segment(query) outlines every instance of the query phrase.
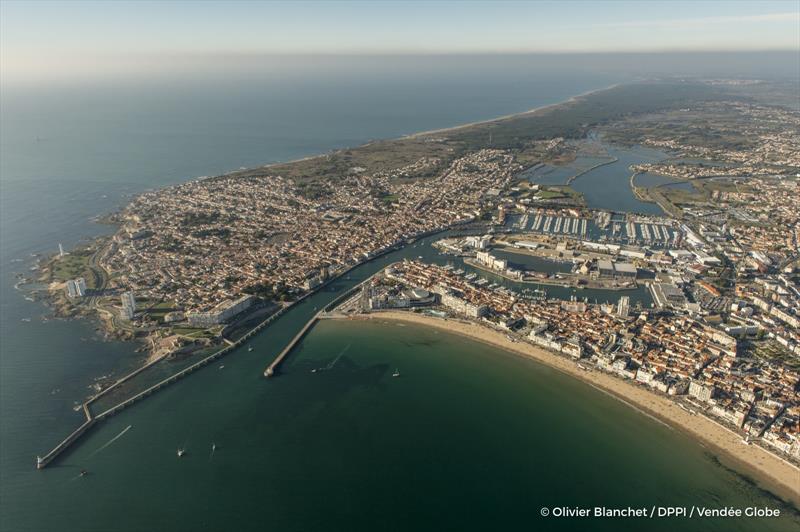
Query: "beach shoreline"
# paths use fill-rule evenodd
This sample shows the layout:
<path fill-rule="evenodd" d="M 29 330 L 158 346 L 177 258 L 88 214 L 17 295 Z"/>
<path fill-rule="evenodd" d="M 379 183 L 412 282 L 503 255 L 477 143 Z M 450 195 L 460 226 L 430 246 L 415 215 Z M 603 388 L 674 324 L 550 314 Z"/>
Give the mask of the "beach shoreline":
<path fill-rule="evenodd" d="M 522 111 L 481 120 L 435 129 L 421 131 L 395 137 L 390 137 L 372 140 L 359 145 L 331 150 L 334 152 L 363 147 L 371 145 L 377 142 L 388 142 L 412 139 L 433 135 L 449 133 L 472 127 L 489 124 L 496 122 L 532 115 L 570 105 L 583 98 L 602 92 L 611 90 L 627 83 L 621 82 L 603 87 L 592 89 L 557 102 L 546 104 Z M 217 176 L 204 176 L 193 180 L 210 179 L 238 174 L 248 171 L 273 169 L 297 163 L 319 159 L 327 157 L 330 153 L 319 153 L 305 156 L 285 161 L 280 161 L 259 165 L 244 169 L 238 169 L 225 172 Z"/>
<path fill-rule="evenodd" d="M 601 92 L 613 89 L 624 83 L 615 83 L 605 87 L 589 90 L 555 103 L 538 106 L 527 110 L 500 116 L 488 119 L 475 121 L 448 127 L 418 132 L 403 136 L 396 139 L 387 139 L 389 140 L 412 139 L 432 135 L 452 132 L 471 127 L 476 126 L 489 124 L 495 122 L 517 118 L 524 116 L 536 114 L 548 110 L 571 104 L 580 99 Z"/>
<path fill-rule="evenodd" d="M 588 371 L 580 369 L 573 361 L 558 356 L 544 349 L 522 341 L 513 342 L 503 333 L 472 322 L 455 318 L 438 318 L 433 316 L 401 311 L 382 311 L 343 319 L 384 320 L 388 322 L 404 322 L 441 330 L 469 338 L 538 362 L 571 376 L 613 397 L 649 417 L 674 429 L 680 430 L 717 454 L 723 464 L 742 473 L 761 487 L 795 505 L 800 505 L 800 469 L 757 445 L 746 445 L 742 443 L 742 436 L 702 415 L 689 413 L 667 398 L 641 387 L 595 369 Z"/>

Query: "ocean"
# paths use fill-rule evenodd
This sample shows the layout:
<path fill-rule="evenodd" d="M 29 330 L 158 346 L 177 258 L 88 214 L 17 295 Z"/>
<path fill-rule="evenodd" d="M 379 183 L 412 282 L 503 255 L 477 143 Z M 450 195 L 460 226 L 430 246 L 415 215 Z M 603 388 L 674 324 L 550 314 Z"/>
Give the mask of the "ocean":
<path fill-rule="evenodd" d="M 238 352 L 158 394 L 94 429 L 75 449 L 43 472 L 34 468 L 35 456 L 47 451 L 81 422 L 73 406 L 83 400 L 96 377 L 120 374 L 142 361 L 134 344 L 101 341 L 91 321 L 41 320 L 48 311 L 14 288 L 18 275 L 27 275 L 36 257 L 111 231 L 91 219 L 125 205 L 132 195 L 199 176 L 311 155 L 346 146 L 518 112 L 636 77 L 630 72 L 559 68 L 486 58 L 435 65 L 432 61 L 317 68 L 265 75 L 230 74 L 223 77 L 164 77 L 130 82 L 4 87 L 0 95 L 0 470 L 0 529 L 5 531 L 250 530 L 390 530 L 532 528 L 571 529 L 575 526 L 639 530 L 636 521 L 579 522 L 541 518 L 540 506 L 690 504 L 779 506 L 791 517 L 774 520 L 680 522 L 680 527 L 701 530 L 783 530 L 797 525 L 797 513 L 729 469 L 698 444 L 585 385 L 492 348 L 425 329 L 376 324 L 323 323 L 308 336 L 279 378 L 266 381 L 260 371 L 316 306 L 395 257 L 422 254 L 409 249 L 362 268 L 295 309 L 254 340 L 254 352 Z M 653 526 L 669 529 L 677 523 L 662 519 Z M 175 457 L 177 447 L 187 447 L 185 459 Z M 403 377 L 391 379 L 392 368 L 400 368 Z"/>

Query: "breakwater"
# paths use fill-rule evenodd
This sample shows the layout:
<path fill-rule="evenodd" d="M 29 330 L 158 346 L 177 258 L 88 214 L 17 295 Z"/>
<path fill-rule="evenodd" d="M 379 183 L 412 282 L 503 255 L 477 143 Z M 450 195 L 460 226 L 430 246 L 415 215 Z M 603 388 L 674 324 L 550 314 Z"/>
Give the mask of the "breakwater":
<path fill-rule="evenodd" d="M 107 388 L 90 398 L 81 406 L 86 420 L 77 429 L 50 451 L 42 457 L 37 457 L 37 469 L 43 469 L 58 456 L 65 451 L 90 429 L 96 422 L 101 421 L 119 412 L 208 364 L 221 358 L 233 351 L 288 311 L 298 301 L 282 308 L 271 315 L 238 340 L 217 351 L 176 373 L 160 381 L 131 397 L 94 416 L 91 410 L 92 404 L 102 397 L 147 369 L 160 362 L 164 357 L 155 360 L 137 369 L 121 378 Z"/>
<path fill-rule="evenodd" d="M 324 315 L 329 312 L 341 303 L 361 290 L 365 284 L 372 280 L 373 275 L 338 296 L 324 307 L 321 311 L 314 315 L 292 339 L 272 362 L 267 367 L 264 371 L 264 376 L 268 378 L 275 376 L 280 366 L 289 354 L 303 338 Z"/>

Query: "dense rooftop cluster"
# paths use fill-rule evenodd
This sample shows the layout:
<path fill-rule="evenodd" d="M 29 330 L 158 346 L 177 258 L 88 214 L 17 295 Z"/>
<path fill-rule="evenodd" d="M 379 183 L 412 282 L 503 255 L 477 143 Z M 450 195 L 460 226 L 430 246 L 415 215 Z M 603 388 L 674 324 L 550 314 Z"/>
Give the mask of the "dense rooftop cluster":
<path fill-rule="evenodd" d="M 463 314 L 464 305 L 453 301 L 454 296 L 483 311 L 472 315 L 497 327 L 505 328 L 540 346 L 594 363 L 598 367 L 675 397 L 688 398 L 691 403 L 707 409 L 707 413 L 737 426 L 752 436 L 762 436 L 765 442 L 800 459 L 800 396 L 798 392 L 800 373 L 780 363 L 757 357 L 742 356 L 739 340 L 721 329 L 687 315 L 643 311 L 631 316 L 620 312 L 618 306 L 590 304 L 578 301 L 536 300 L 525 298 L 505 288 L 492 289 L 477 285 L 451 268 L 409 261 L 392 265 L 386 274 L 391 280 L 447 296 L 441 301 L 453 311 Z"/>
<path fill-rule="evenodd" d="M 403 179 L 406 170 L 375 176 L 356 171 L 335 181 L 322 195 L 308 196 L 299 185 L 278 175 L 258 176 L 231 176 L 199 180 L 139 196 L 123 212 L 123 224 L 114 239 L 114 246 L 103 264 L 114 276 L 116 284 L 146 297 L 171 300 L 187 309 L 206 309 L 248 290 L 270 296 L 302 291 L 322 272 L 336 273 L 419 234 L 477 217 L 488 191 L 505 187 L 519 167 L 507 152 L 486 149 L 458 158 L 435 178 L 415 181 Z M 432 161 L 421 161 L 424 167 Z"/>
<path fill-rule="evenodd" d="M 735 101 L 703 103 L 698 108 L 686 109 L 660 117 L 667 122 L 658 127 L 642 127 L 640 142 L 646 145 L 669 150 L 684 157 L 728 164 L 721 166 L 704 164 L 700 161 L 644 165 L 639 169 L 682 178 L 705 177 L 719 175 L 756 175 L 776 172 L 794 174 L 800 167 L 800 113 L 788 109 Z M 635 120 L 620 125 L 628 128 L 637 124 Z M 709 127 L 709 117 L 714 118 L 713 127 Z M 682 111 L 686 118 L 679 116 Z M 646 121 L 646 117 L 638 120 Z"/>
<path fill-rule="evenodd" d="M 699 246 L 725 259 L 734 273 L 728 281 L 730 296 L 729 322 L 740 330 L 764 335 L 773 340 L 789 353 L 800 354 L 800 291 L 797 286 L 796 267 L 799 254 L 800 230 L 800 210 L 796 207 L 800 188 L 797 179 L 781 178 L 752 178 L 745 181 L 737 181 L 736 186 L 714 192 L 711 203 L 702 207 L 683 209 L 690 224 L 697 228 L 696 235 Z"/>

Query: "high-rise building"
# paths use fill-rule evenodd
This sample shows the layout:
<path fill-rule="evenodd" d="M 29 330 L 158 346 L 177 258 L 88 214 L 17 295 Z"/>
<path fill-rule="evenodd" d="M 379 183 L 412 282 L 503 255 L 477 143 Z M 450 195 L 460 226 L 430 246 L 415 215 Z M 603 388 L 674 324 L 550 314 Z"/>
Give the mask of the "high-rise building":
<path fill-rule="evenodd" d="M 78 297 L 82 297 L 86 295 L 86 289 L 87 289 L 85 280 L 82 276 L 74 281 Z"/>
<path fill-rule="evenodd" d="M 66 283 L 66 288 L 68 297 L 73 298 L 79 297 L 78 292 L 78 288 L 75 280 L 68 280 Z"/>
<path fill-rule="evenodd" d="M 66 285 L 67 293 L 70 298 L 84 297 L 86 294 L 86 284 L 85 279 L 81 277 L 73 280 L 67 280 Z"/>
<path fill-rule="evenodd" d="M 618 302 L 617 309 L 617 315 L 622 318 L 627 318 L 629 315 L 630 301 L 629 296 L 621 296 Z"/>
<path fill-rule="evenodd" d="M 121 294 L 122 310 L 121 314 L 123 318 L 130 320 L 134 318 L 136 307 L 135 298 L 132 291 L 128 291 Z"/>

